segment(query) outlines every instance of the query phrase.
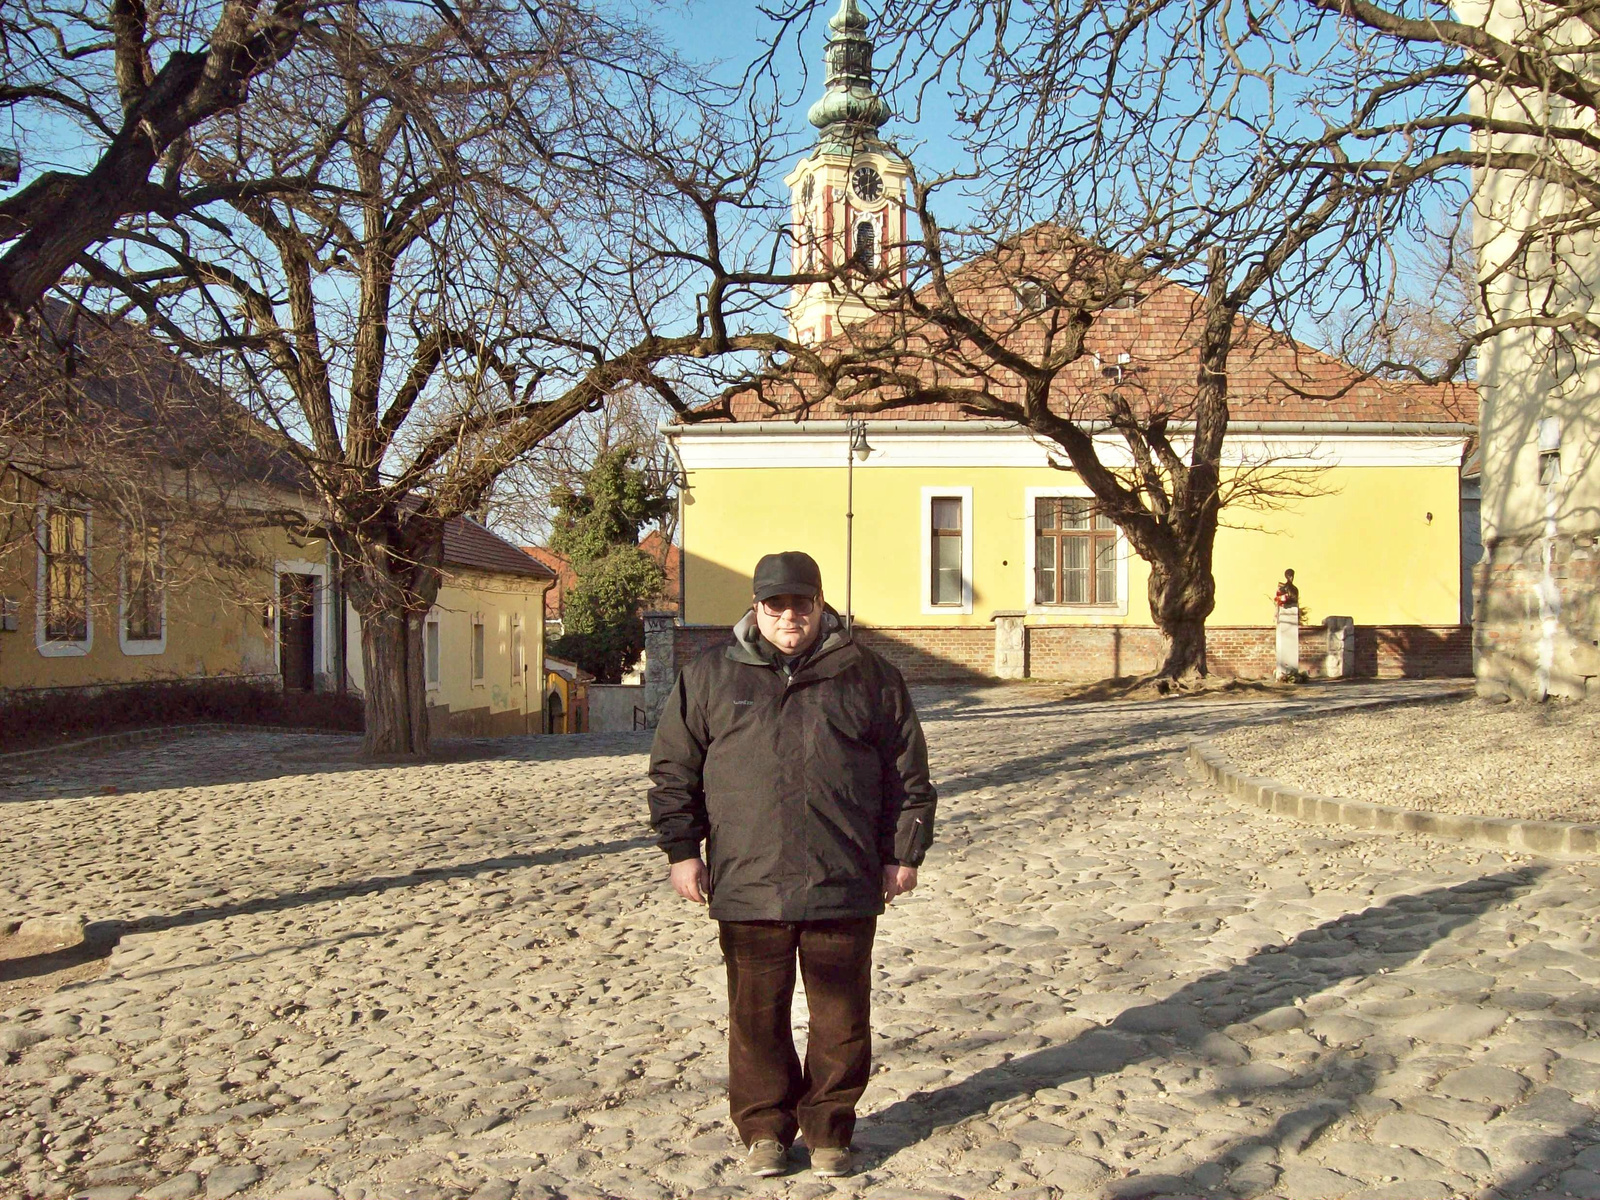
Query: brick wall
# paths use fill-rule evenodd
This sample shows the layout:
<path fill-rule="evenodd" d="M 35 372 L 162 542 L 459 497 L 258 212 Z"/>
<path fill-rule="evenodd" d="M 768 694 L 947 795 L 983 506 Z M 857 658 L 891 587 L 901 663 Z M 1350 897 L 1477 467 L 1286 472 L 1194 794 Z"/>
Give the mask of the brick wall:
<path fill-rule="evenodd" d="M 1032 679 L 1089 680 L 1151 672 L 1159 666 L 1165 650 L 1161 636 L 1152 626 L 1028 626 L 1027 631 L 1027 672 Z M 995 635 L 991 626 L 859 628 L 860 642 L 895 664 L 910 682 L 975 682 L 993 679 Z M 1356 626 L 1356 676 L 1372 678 L 1463 677 L 1472 675 L 1472 630 L 1465 626 Z M 1207 627 L 1207 668 L 1215 675 L 1242 678 L 1271 678 L 1275 667 L 1276 633 L 1272 626 Z M 730 639 L 728 626 L 680 625 L 675 628 L 674 657 L 675 671 L 701 652 Z M 1322 626 L 1304 626 L 1300 638 L 1300 668 L 1314 678 L 1323 676 L 1326 635 Z"/>
<path fill-rule="evenodd" d="M 1472 676 L 1472 626 L 1454 626 L 1436 627 L 1408 625 L 1404 626 L 1356 626 L 1356 672 L 1358 676 L 1375 676 L 1379 678 L 1408 678 Z"/>
<path fill-rule="evenodd" d="M 862 643 L 898 667 L 909 681 L 917 682 L 973 680 L 992 677 L 994 635 L 992 627 L 902 627 L 875 629 L 862 627 L 857 630 Z M 730 640 L 732 627 L 716 625 L 677 625 L 673 659 L 677 671 L 702 652 Z"/>
<path fill-rule="evenodd" d="M 992 627 L 919 627 L 859 628 L 858 635 L 861 643 L 884 657 L 899 669 L 908 682 L 955 682 L 992 680 L 995 636 Z"/>
<path fill-rule="evenodd" d="M 1163 641 L 1154 627 L 1075 626 L 1031 626 L 1026 629 L 1028 676 L 1043 679 L 1097 679 L 1146 673 L 1159 666 L 1163 653 Z"/>
<path fill-rule="evenodd" d="M 674 656 L 674 674 L 705 650 L 731 640 L 731 627 L 718 625 L 694 625 L 680 624 L 675 627 Z"/>

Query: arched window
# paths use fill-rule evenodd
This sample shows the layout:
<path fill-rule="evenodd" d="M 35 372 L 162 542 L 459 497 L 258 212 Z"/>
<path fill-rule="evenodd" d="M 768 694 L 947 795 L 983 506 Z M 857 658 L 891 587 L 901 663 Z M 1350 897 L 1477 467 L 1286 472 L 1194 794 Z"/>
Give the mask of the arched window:
<path fill-rule="evenodd" d="M 856 227 L 853 260 L 857 266 L 864 270 L 870 271 L 876 269 L 877 259 L 874 227 L 870 221 L 861 221 Z"/>

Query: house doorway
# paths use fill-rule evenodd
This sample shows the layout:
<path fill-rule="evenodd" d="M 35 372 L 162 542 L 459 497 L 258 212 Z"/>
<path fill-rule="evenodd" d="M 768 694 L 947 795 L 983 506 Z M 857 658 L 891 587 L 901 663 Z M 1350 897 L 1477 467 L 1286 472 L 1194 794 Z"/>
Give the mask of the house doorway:
<path fill-rule="evenodd" d="M 552 734 L 567 733 L 562 697 L 557 693 L 552 692 L 549 696 L 547 704 L 547 731 Z"/>
<path fill-rule="evenodd" d="M 315 683 L 315 589 L 318 582 L 316 576 L 286 573 L 279 576 L 279 606 L 280 672 L 284 691 L 313 691 Z"/>

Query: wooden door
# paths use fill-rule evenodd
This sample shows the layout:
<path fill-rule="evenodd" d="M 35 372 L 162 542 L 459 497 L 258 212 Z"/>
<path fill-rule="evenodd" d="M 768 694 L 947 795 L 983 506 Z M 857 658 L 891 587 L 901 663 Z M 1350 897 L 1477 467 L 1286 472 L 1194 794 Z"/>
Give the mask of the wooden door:
<path fill-rule="evenodd" d="M 280 577 L 279 617 L 280 653 L 280 670 L 284 691 L 311 691 L 314 687 L 314 592 L 316 577 L 308 575 L 285 574 Z"/>

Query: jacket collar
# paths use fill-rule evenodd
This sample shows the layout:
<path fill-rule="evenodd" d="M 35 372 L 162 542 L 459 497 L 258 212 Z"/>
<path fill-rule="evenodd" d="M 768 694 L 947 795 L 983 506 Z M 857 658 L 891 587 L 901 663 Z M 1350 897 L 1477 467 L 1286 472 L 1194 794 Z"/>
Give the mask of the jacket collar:
<path fill-rule="evenodd" d="M 751 665 L 782 669 L 784 657 L 779 649 L 761 636 L 753 608 L 733 628 L 733 641 L 726 650 L 727 656 L 735 661 Z M 824 659 L 853 644 L 853 636 L 835 610 L 825 604 L 822 628 L 817 641 L 801 661 L 795 673 L 816 667 Z M 842 659 L 836 666 L 846 665 Z M 831 669 L 823 674 L 835 673 Z"/>

